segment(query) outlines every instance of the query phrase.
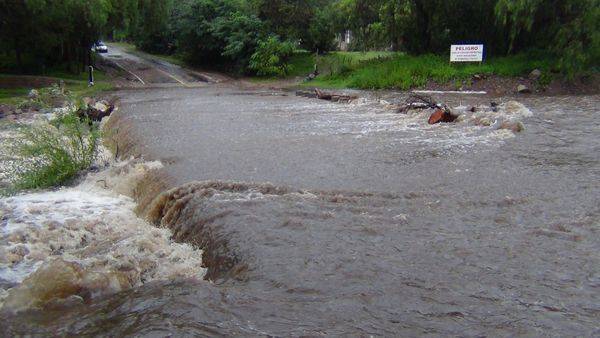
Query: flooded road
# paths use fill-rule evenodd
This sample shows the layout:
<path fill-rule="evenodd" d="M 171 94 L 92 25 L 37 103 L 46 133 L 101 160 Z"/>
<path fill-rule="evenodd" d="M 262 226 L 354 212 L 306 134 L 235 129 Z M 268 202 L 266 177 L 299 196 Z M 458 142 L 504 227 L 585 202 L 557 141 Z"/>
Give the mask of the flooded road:
<path fill-rule="evenodd" d="M 429 126 L 425 114 L 397 115 L 384 102 L 401 102 L 406 94 L 390 93 L 379 94 L 359 93 L 363 99 L 348 105 L 292 96 L 292 92 L 244 91 L 223 85 L 200 88 L 170 88 L 121 91 L 121 107 L 112 129 L 128 144 L 121 149 L 165 164 L 160 175 L 147 180 L 137 191 L 140 215 L 156 225 L 170 229 L 175 240 L 202 249 L 207 280 L 173 278 L 170 282 L 158 281 L 75 306 L 5 316 L 3 335 L 35 333 L 172 336 L 193 335 L 299 336 L 303 335 L 464 336 L 598 336 L 600 332 L 600 127 L 597 122 L 599 96 L 518 98 L 529 110 L 517 113 L 526 130 L 520 133 L 466 123 Z M 437 96 L 453 106 L 490 102 L 486 96 Z M 503 103 L 515 98 L 494 98 Z"/>

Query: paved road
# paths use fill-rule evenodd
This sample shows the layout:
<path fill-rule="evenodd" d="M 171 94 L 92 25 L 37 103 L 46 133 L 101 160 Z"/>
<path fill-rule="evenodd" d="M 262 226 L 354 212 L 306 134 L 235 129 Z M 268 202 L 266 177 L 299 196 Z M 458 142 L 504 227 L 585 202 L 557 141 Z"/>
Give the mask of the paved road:
<path fill-rule="evenodd" d="M 207 83 L 215 83 L 223 81 L 226 77 L 215 74 L 187 69 L 181 67 L 167 62 L 157 57 L 138 51 L 134 53 L 128 52 L 122 47 L 116 44 L 109 44 L 109 53 L 99 55 L 104 61 L 122 71 L 122 75 L 127 81 L 120 83 L 125 86 L 148 87 L 172 86 L 193 87 L 197 87 L 205 85 Z"/>

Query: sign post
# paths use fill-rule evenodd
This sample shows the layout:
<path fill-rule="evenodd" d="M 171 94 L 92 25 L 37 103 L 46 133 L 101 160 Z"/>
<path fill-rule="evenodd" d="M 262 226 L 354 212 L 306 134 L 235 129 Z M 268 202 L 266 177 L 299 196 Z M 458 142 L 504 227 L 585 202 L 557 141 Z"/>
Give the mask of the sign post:
<path fill-rule="evenodd" d="M 94 72 L 93 66 L 90 65 L 89 68 L 89 72 L 88 76 L 89 80 L 89 86 L 94 86 L 94 81 L 93 70 Z"/>
<path fill-rule="evenodd" d="M 451 45 L 450 62 L 477 62 L 481 63 L 483 61 L 484 51 L 484 45 L 468 45 Z"/>

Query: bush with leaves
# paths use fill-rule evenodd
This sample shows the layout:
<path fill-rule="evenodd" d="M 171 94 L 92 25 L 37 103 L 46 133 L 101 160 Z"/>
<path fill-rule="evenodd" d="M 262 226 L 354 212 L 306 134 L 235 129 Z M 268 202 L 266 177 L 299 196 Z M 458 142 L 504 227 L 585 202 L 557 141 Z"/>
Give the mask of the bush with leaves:
<path fill-rule="evenodd" d="M 50 123 L 44 123 L 32 125 L 20 125 L 17 134 L 12 145 L 13 151 L 18 161 L 12 169 L 14 180 L 13 190 L 37 189 L 57 186 L 68 182 L 77 176 L 81 171 L 86 170 L 91 166 L 96 156 L 100 133 L 97 127 L 86 120 L 82 120 L 74 113 L 68 113 L 56 119 Z"/>
<path fill-rule="evenodd" d="M 256 72 L 257 75 L 264 76 L 285 76 L 289 74 L 291 68 L 289 61 L 295 50 L 295 44 L 289 41 L 281 41 L 277 36 L 270 36 L 265 39 L 259 41 L 256 50 L 250 60 L 250 69 Z"/>

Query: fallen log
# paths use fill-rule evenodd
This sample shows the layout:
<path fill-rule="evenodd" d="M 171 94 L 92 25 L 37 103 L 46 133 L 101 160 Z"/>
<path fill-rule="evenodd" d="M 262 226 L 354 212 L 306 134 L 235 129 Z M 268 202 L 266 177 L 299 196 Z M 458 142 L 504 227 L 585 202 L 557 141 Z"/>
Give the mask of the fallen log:
<path fill-rule="evenodd" d="M 296 96 L 304 97 L 309 98 L 315 98 L 335 102 L 340 102 L 347 103 L 357 99 L 359 96 L 324 92 L 318 89 L 314 89 L 313 91 L 296 91 Z"/>
<path fill-rule="evenodd" d="M 332 94 L 327 93 L 320 91 L 322 90 L 316 89 L 315 88 L 315 92 L 316 94 L 318 99 L 325 100 L 331 100 L 332 98 Z"/>
<path fill-rule="evenodd" d="M 457 119 L 459 115 L 454 113 L 447 105 L 443 105 L 433 100 L 431 96 L 416 94 L 412 94 L 405 100 L 405 104 L 400 107 L 396 112 L 405 114 L 412 110 L 434 109 L 434 111 L 428 120 L 429 125 L 443 122 L 448 123 L 453 122 Z"/>
<path fill-rule="evenodd" d="M 436 102 L 429 96 L 416 94 L 413 94 L 405 100 L 405 104 L 398 109 L 398 113 L 402 113 L 406 114 L 409 110 L 420 109 L 433 109 L 440 108 L 440 105 Z"/>
<path fill-rule="evenodd" d="M 351 95 L 337 94 L 327 93 L 322 91 L 318 89 L 315 89 L 315 93 L 318 99 L 331 101 L 334 102 L 345 102 L 347 103 L 357 99 L 358 97 L 359 96 Z"/>
<path fill-rule="evenodd" d="M 313 91 L 299 91 L 301 90 L 295 92 L 296 96 L 304 97 L 309 98 L 318 98 L 316 93 Z"/>

